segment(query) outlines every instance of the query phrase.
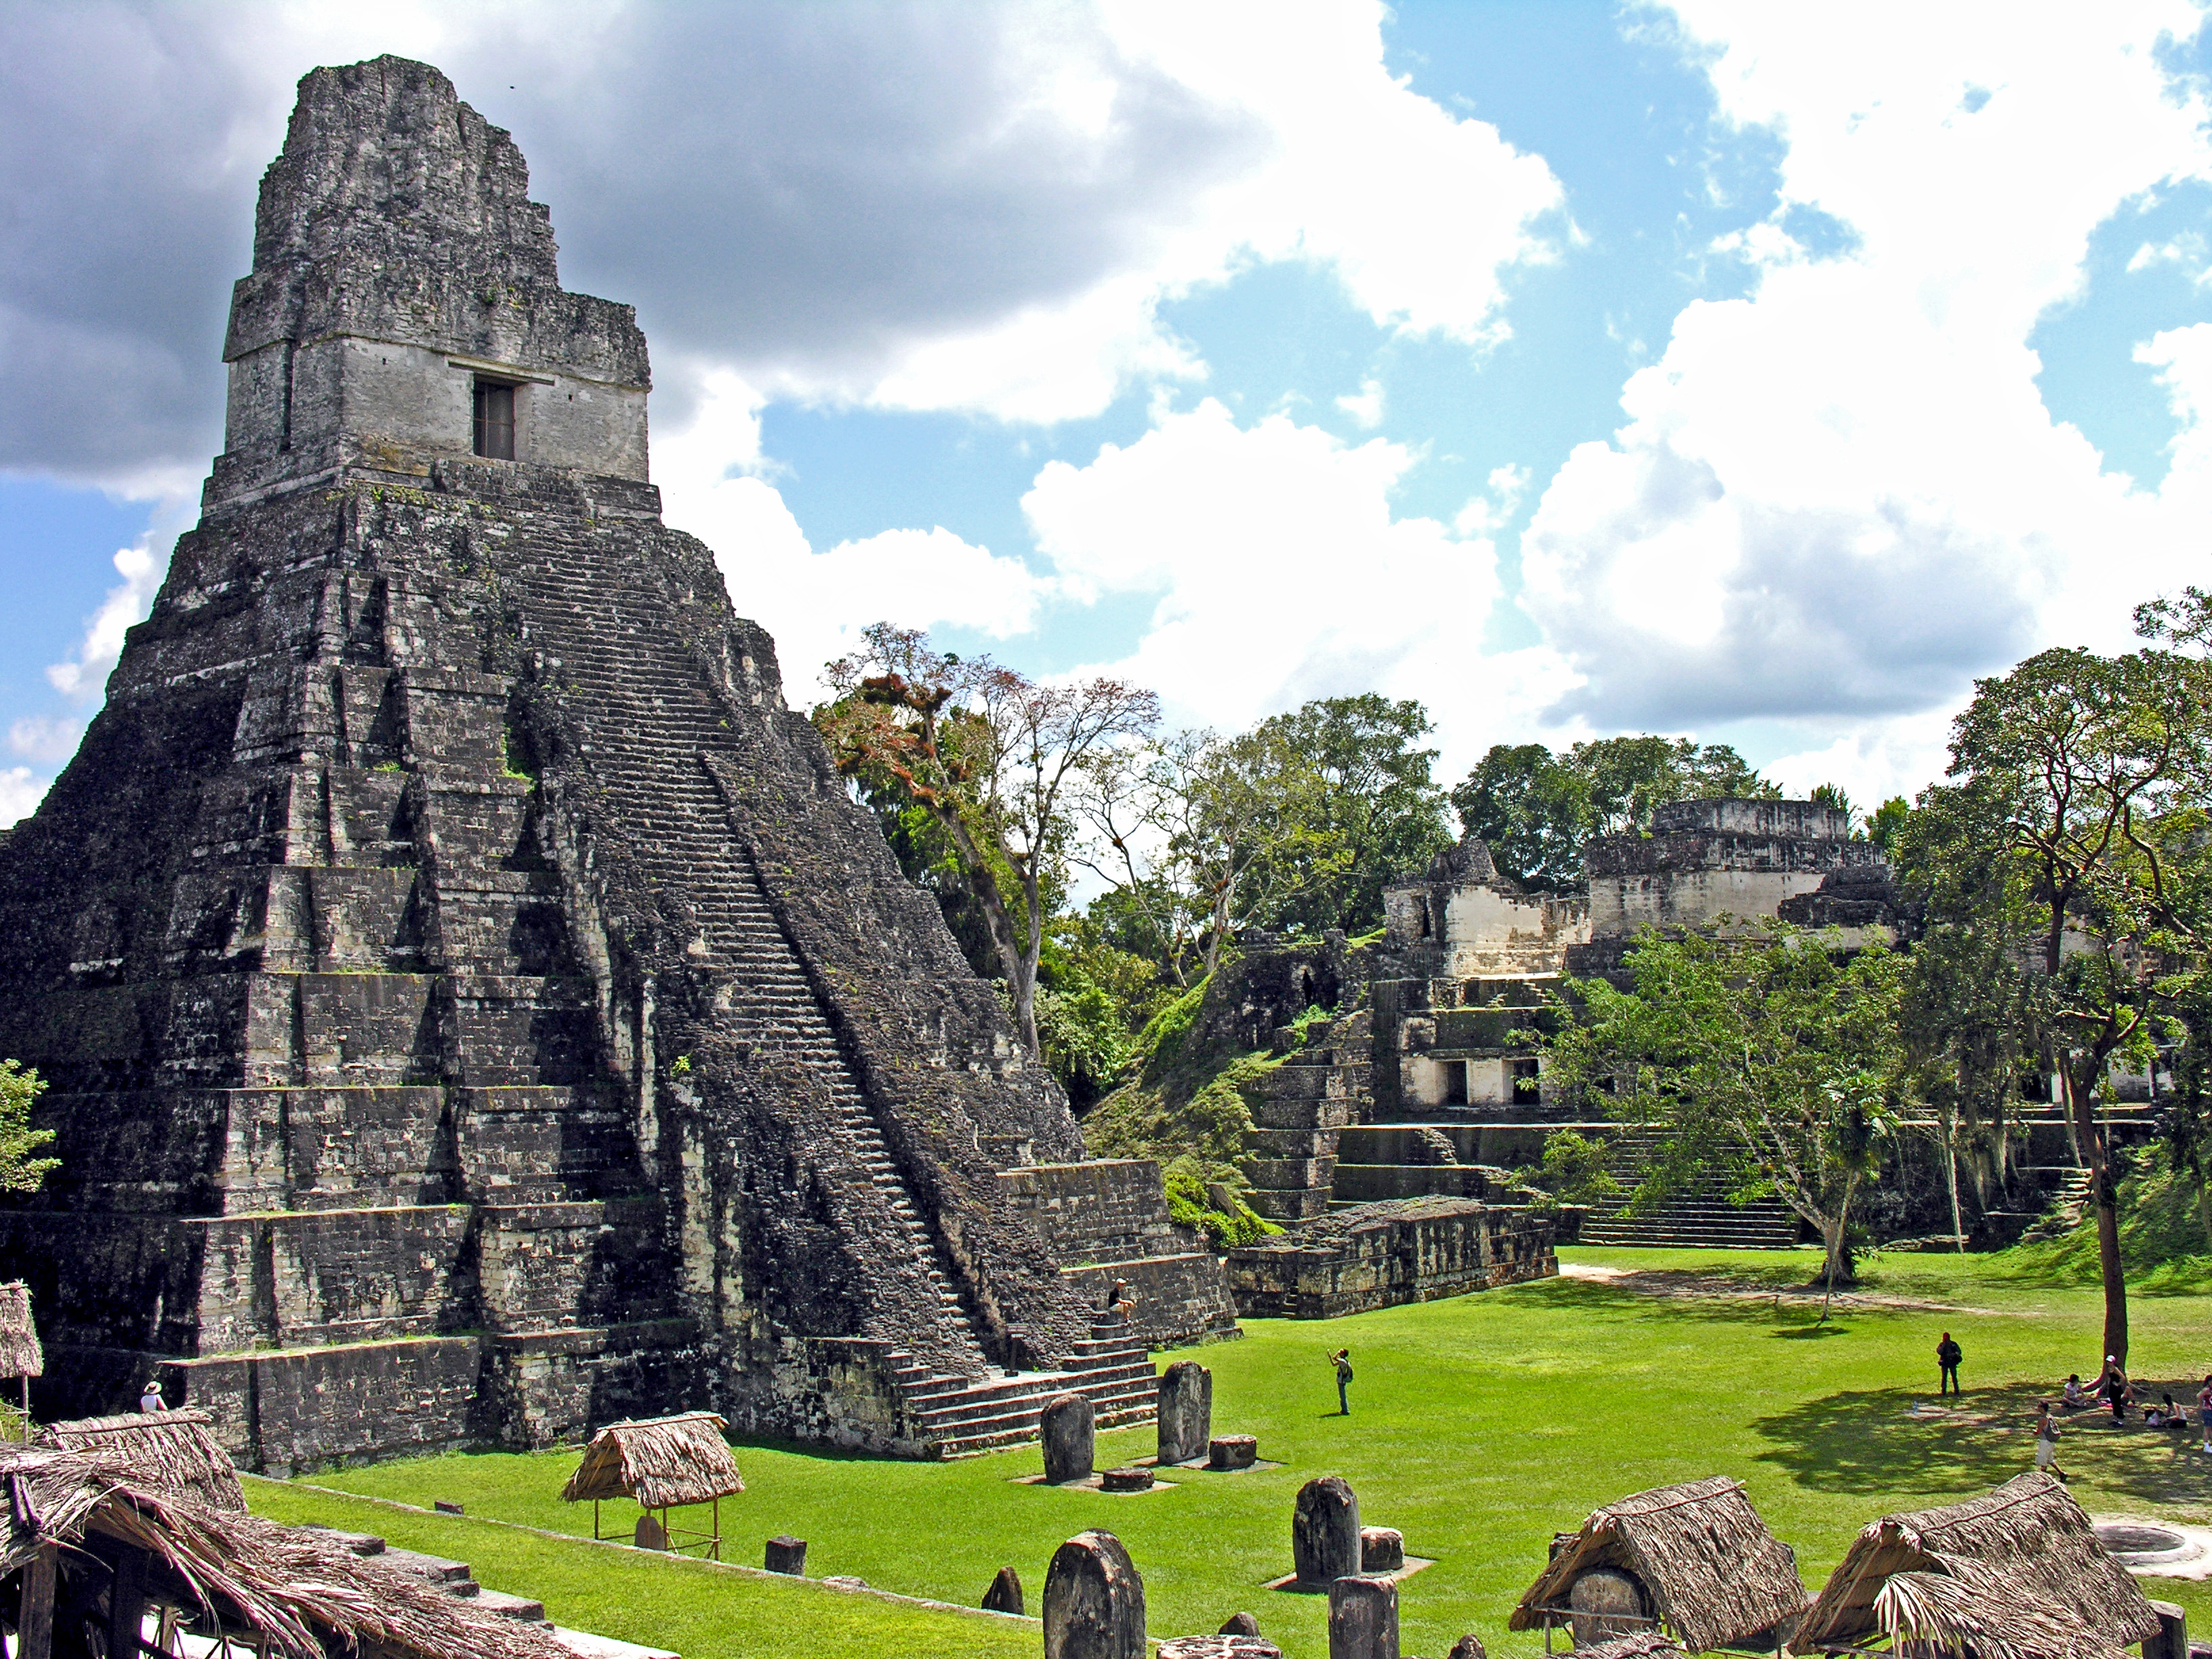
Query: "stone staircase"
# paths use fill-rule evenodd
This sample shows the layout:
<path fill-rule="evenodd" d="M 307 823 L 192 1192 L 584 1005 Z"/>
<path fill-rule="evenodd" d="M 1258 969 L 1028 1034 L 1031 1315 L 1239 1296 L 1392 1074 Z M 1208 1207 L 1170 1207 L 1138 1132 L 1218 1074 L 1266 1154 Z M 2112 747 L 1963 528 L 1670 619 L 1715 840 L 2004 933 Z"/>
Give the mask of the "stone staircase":
<path fill-rule="evenodd" d="M 1669 1248 L 1784 1249 L 1798 1244 L 1800 1224 L 1797 1217 L 1778 1200 L 1763 1200 L 1739 1205 L 1730 1201 L 1721 1182 L 1712 1179 L 1677 1194 L 1647 1214 L 1629 1217 L 1618 1205 L 1608 1211 L 1594 1210 L 1582 1223 L 1578 1241 L 1583 1244 Z M 1663 1131 L 1624 1127 L 1608 1136 L 1609 1170 L 1625 1188 L 1634 1185 Z"/>
<path fill-rule="evenodd" d="M 2021 1177 L 2045 1172 L 2056 1175 L 2045 1208 L 2021 1235 L 2020 1243 L 2040 1243 L 2063 1237 L 2079 1225 L 2087 1209 L 2091 1190 L 2091 1175 L 2086 1168 L 2063 1167 L 2045 1171 L 2025 1167 L 2015 1172 Z"/>
<path fill-rule="evenodd" d="M 542 1601 L 486 1589 L 475 1579 L 470 1565 L 417 1552 L 390 1547 L 381 1536 L 342 1531 L 307 1523 L 307 1528 L 343 1545 L 356 1555 L 377 1559 L 381 1565 L 427 1583 L 447 1595 L 472 1601 L 477 1607 L 522 1623 L 544 1623 L 545 1611 Z"/>
<path fill-rule="evenodd" d="M 894 1351 L 894 1381 L 919 1434 L 942 1459 L 969 1456 L 1036 1439 L 1042 1407 L 1059 1393 L 1079 1393 L 1091 1401 L 1099 1430 L 1153 1420 L 1157 1401 L 1157 1376 L 1145 1346 L 1131 1340 L 1124 1322 L 1094 1320 L 1093 1336 L 1080 1341 L 1058 1372 L 1033 1372 L 968 1382 L 933 1374 Z"/>
<path fill-rule="evenodd" d="M 1322 1026 L 1280 1029 L 1275 1034 L 1276 1048 L 1291 1049 L 1284 1061 L 1244 1087 L 1255 1128 L 1245 1132 L 1239 1168 L 1251 1185 L 1245 1200 L 1256 1214 L 1289 1224 L 1327 1213 L 1330 1205 L 1339 1135 L 1370 1095 L 1371 1079 L 1371 1013 L 1364 1009 Z"/>

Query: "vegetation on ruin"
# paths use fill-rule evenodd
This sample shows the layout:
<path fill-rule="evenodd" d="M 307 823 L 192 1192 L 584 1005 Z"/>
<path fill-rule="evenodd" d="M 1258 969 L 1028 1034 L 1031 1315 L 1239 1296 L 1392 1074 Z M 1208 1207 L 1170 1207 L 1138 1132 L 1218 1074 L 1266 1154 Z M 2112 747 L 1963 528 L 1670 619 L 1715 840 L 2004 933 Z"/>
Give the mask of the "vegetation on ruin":
<path fill-rule="evenodd" d="M 1879 1172 L 1882 1151 L 1918 1092 L 1899 1030 L 1905 976 L 1899 955 L 1881 946 L 1843 954 L 1820 934 L 1770 921 L 1748 939 L 1644 934 L 1628 957 L 1634 988 L 1622 992 L 1601 979 L 1577 984 L 1578 1018 L 1541 1039 L 1556 1087 L 1589 1115 L 1667 1126 L 1629 1199 L 1635 1212 L 1718 1176 L 1735 1202 L 1772 1194 L 1818 1231 L 1825 1249 L 1821 1282 L 1831 1289 L 1852 1279 L 1850 1227 L 1854 1201 Z"/>
<path fill-rule="evenodd" d="M 34 1069 L 26 1068 L 13 1059 L 0 1060 L 0 1189 L 20 1192 L 35 1191 L 60 1160 L 37 1155 L 55 1139 L 54 1131 L 33 1127 L 31 1121 L 32 1105 L 47 1085 Z"/>
<path fill-rule="evenodd" d="M 1036 1447 L 944 1464 L 905 1463 L 741 1443 L 737 1454 L 748 1491 L 722 1507 L 730 1559 L 756 1565 L 764 1539 L 786 1531 L 810 1540 L 809 1573 L 858 1575 L 880 1589 L 974 1605 L 1001 1565 L 1018 1569 L 1034 1614 L 1052 1549 L 1079 1528 L 1103 1525 L 1122 1537 L 1144 1577 L 1154 1636 L 1212 1631 L 1240 1609 L 1296 1655 L 1326 1651 L 1324 1599 L 1261 1588 L 1289 1567 L 1289 1521 L 1297 1487 L 1318 1474 L 1344 1474 L 1360 1497 L 1363 1522 L 1402 1529 L 1409 1553 L 1437 1561 L 1401 1585 L 1404 1651 L 1437 1655 L 1472 1630 L 1502 1659 L 1534 1659 L 1543 1639 L 1504 1628 L 1513 1602 L 1542 1566 L 1552 1534 L 1626 1492 L 1717 1473 L 1736 1477 L 1816 1589 L 1862 1525 L 1879 1515 L 1984 1492 L 2032 1465 L 2033 1402 L 2073 1371 L 2093 1373 L 2099 1289 L 2052 1271 L 2049 1254 L 1874 1255 L 1824 1326 L 1805 1285 L 1819 1254 L 1580 1249 L 1562 1253 L 1577 1276 L 1324 1322 L 1247 1321 L 1245 1340 L 1184 1352 L 1212 1369 L 1215 1431 L 1253 1432 L 1279 1468 L 1233 1475 L 1179 1474 L 1171 1490 L 1128 1498 L 1015 1484 L 1042 1467 Z M 382 1533 L 397 1544 L 469 1560 L 490 1587 L 542 1597 L 560 1622 L 676 1647 L 690 1658 L 1037 1651 L 1035 1626 L 949 1621 L 954 1615 L 550 1540 L 488 1524 L 483 1517 L 588 1534 L 589 1511 L 557 1500 L 577 1451 L 422 1459 L 313 1477 L 322 1484 L 414 1503 L 463 1502 L 468 1518 L 416 1515 L 278 1485 L 247 1483 L 263 1513 Z M 2087 1509 L 2212 1523 L 2212 1477 L 2192 1436 L 2108 1422 L 2087 1411 L 2066 1419 L 2059 1459 Z M 2133 1376 L 2176 1393 L 2207 1370 L 2205 1300 L 2139 1283 Z M 1964 1346 L 1966 1394 L 1952 1412 L 1935 1413 L 1936 1340 L 1946 1329 Z M 2159 1578 L 2146 1589 L 2185 1606 L 2194 1626 L 2212 1620 L 2212 1583 Z M 1328 1352 L 1348 1344 L 1358 1368 L 1350 1419 L 1337 1417 Z M 1151 1452 L 1151 1429 L 1102 1434 L 1100 1467 Z"/>

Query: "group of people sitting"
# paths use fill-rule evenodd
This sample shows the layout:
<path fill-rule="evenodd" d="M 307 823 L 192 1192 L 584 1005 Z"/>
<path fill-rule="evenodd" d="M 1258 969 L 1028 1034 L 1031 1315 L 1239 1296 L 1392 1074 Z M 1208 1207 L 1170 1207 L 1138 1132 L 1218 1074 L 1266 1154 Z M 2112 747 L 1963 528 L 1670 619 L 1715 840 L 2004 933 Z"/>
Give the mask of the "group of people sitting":
<path fill-rule="evenodd" d="M 2117 1359 L 2108 1356 L 2105 1369 L 2094 1384 L 2085 1388 L 2078 1374 L 2069 1375 L 2063 1389 L 2062 1409 L 2072 1411 L 2103 1405 L 2110 1410 L 2115 1427 L 2126 1424 L 2130 1407 L 2141 1406 L 2142 1424 L 2147 1427 L 2187 1429 L 2191 1413 L 2177 1404 L 2171 1392 L 2163 1392 L 2155 1404 L 2142 1399 Z M 2203 1451 L 2212 1455 L 2212 1375 L 2206 1376 L 2196 1398 L 2197 1417 L 2203 1431 Z"/>

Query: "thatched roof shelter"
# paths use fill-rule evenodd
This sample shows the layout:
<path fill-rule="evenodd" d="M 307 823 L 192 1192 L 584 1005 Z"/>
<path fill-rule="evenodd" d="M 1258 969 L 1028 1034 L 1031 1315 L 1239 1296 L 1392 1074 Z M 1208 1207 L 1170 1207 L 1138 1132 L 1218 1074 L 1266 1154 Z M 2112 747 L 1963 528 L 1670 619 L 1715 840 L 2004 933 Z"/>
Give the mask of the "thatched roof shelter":
<path fill-rule="evenodd" d="M 629 1497 L 648 1510 L 706 1502 L 744 1490 L 725 1435 L 726 1421 L 711 1413 L 693 1413 L 647 1420 L 620 1422 L 603 1428 L 594 1437 L 561 1495 L 568 1502 Z"/>
<path fill-rule="evenodd" d="M 2098 1541 L 2089 1520 L 2062 1482 L 2040 1471 L 2025 1474 L 1990 1493 L 1952 1505 L 1882 1517 L 1863 1530 L 1802 1620 L 1790 1646 L 1798 1652 L 1855 1646 L 1878 1634 L 1929 1641 L 1964 1659 L 2109 1659 L 2116 1650 L 2157 1632 L 2158 1618 L 2132 1578 Z"/>
<path fill-rule="evenodd" d="M 23 1280 L 0 1283 L 0 1377 L 36 1377 L 44 1375 L 43 1353 L 33 1320 L 28 1289 Z"/>
<path fill-rule="evenodd" d="M 1512 1613 L 1509 1627 L 1517 1631 L 1568 1622 L 1563 1612 L 1577 1577 L 1600 1567 L 1628 1574 L 1641 1584 L 1656 1616 L 1692 1652 L 1742 1644 L 1803 1611 L 1808 1598 L 1791 1550 L 1770 1534 L 1737 1481 L 1723 1475 L 1634 1494 L 1593 1512 L 1577 1534 L 1565 1541 Z"/>
<path fill-rule="evenodd" d="M 127 1584 L 150 1606 L 176 1607 L 221 1623 L 230 1634 L 259 1636 L 270 1653 L 296 1659 L 343 1654 L 360 1659 L 574 1659 L 545 1628 L 503 1618 L 351 1551 L 331 1536 L 206 1507 L 170 1491 L 131 1482 L 99 1457 L 54 1449 L 0 1448 L 0 1484 L 9 1501 L 0 1504 L 0 1606 L 15 1608 L 26 1586 L 45 1577 L 46 1596 L 60 1618 L 81 1618 L 117 1584 Z M 56 1650 L 82 1649 L 83 1638 L 56 1630 Z"/>
<path fill-rule="evenodd" d="M 1674 1659 L 1686 1651 L 1670 1638 L 1656 1629 L 1632 1632 L 1573 1650 L 1577 1659 Z"/>
<path fill-rule="evenodd" d="M 135 1486 L 179 1494 L 219 1510 L 244 1514 L 247 1508 L 235 1465 L 211 1432 L 211 1418 L 204 1411 L 187 1408 L 58 1422 L 40 1427 L 34 1438 L 37 1444 L 90 1455 Z"/>

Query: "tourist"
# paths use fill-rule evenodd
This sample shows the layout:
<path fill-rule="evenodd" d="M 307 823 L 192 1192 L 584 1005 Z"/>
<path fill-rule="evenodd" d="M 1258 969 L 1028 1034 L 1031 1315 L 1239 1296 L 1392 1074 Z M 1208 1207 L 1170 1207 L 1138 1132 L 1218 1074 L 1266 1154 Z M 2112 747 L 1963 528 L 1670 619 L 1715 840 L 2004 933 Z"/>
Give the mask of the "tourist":
<path fill-rule="evenodd" d="M 2115 1356 L 2107 1355 L 2106 1362 L 2106 1370 L 2100 1382 L 2099 1388 L 2111 1409 L 2113 1425 L 2124 1425 L 2126 1407 L 2131 1397 L 2131 1390 L 2124 1370 Z"/>
<path fill-rule="evenodd" d="M 1939 1399 L 1946 1394 L 1962 1394 L 1958 1375 L 1959 1367 L 1963 1357 L 1962 1351 L 1949 1332 L 1944 1331 L 1936 1352 L 1939 1363 Z"/>
<path fill-rule="evenodd" d="M 2034 1463 L 2037 1469 L 2050 1473 L 2063 1481 L 2067 1478 L 2055 1464 L 2059 1431 L 2052 1413 L 2051 1401 L 2046 1399 L 2039 1401 L 2035 1427 Z"/>
<path fill-rule="evenodd" d="M 2203 1434 L 2203 1452 L 2212 1455 L 2212 1375 L 2208 1375 L 2197 1397 Z"/>
<path fill-rule="evenodd" d="M 149 1380 L 145 1386 L 138 1402 L 138 1408 L 143 1413 L 161 1412 L 168 1408 L 158 1378 Z"/>
<path fill-rule="evenodd" d="M 2091 1397 L 2083 1389 L 2078 1373 L 2069 1375 L 2063 1387 L 2062 1404 L 2067 1410 L 2081 1409 L 2091 1403 Z"/>
<path fill-rule="evenodd" d="M 1340 1397 L 1340 1415 L 1349 1415 L 1347 1389 L 1355 1376 L 1348 1357 L 1348 1348 L 1335 1351 L 1331 1357 Z"/>

